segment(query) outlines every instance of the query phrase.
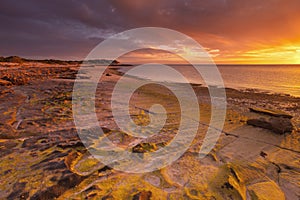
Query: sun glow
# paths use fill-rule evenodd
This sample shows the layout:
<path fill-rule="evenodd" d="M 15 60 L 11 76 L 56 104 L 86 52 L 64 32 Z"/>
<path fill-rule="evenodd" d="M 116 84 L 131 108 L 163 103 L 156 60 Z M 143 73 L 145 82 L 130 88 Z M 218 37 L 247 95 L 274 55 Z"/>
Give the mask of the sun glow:
<path fill-rule="evenodd" d="M 222 54 L 214 60 L 218 63 L 225 63 L 248 64 L 300 64 L 300 44 L 298 45 L 294 45 L 286 44 L 288 45 L 283 45 L 273 46 L 261 48 L 253 48 L 253 50 L 243 51 L 232 52 L 229 54 Z"/>

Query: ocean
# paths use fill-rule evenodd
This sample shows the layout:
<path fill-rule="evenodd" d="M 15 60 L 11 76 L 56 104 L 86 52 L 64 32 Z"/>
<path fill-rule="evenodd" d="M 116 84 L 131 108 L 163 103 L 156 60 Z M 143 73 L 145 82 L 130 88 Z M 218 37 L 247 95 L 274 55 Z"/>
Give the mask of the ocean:
<path fill-rule="evenodd" d="M 222 77 L 225 87 L 230 88 L 242 90 L 253 89 L 261 92 L 274 93 L 287 94 L 293 96 L 300 97 L 300 65 L 217 65 L 218 69 Z M 178 82 L 178 79 L 174 78 L 174 76 L 169 73 L 160 66 L 150 65 L 152 66 L 144 66 L 144 69 L 140 72 L 128 72 L 128 74 L 142 78 L 151 79 L 155 81 L 162 80 L 169 82 Z M 188 65 L 168 65 L 180 73 L 192 83 L 201 84 L 205 85 L 203 78 L 199 74 L 192 66 Z M 122 67 L 118 70 L 125 72 L 134 67 Z"/>

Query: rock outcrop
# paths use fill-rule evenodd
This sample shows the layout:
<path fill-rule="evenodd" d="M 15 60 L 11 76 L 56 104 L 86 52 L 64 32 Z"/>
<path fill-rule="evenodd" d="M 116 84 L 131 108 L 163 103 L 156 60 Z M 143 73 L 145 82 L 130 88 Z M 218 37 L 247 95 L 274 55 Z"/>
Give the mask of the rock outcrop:
<path fill-rule="evenodd" d="M 263 117 L 255 118 L 251 118 L 247 120 L 247 124 L 253 126 L 262 128 L 267 129 L 275 133 L 280 134 L 289 133 L 293 131 L 294 127 L 291 121 L 291 119 L 294 117 L 282 111 L 269 109 L 256 108 L 252 107 L 253 108 L 249 108 L 250 111 L 265 116 Z"/>
<path fill-rule="evenodd" d="M 264 118 L 252 119 L 248 119 L 247 122 L 248 125 L 252 125 L 253 126 L 262 128 L 267 129 L 275 133 L 281 134 L 288 133 L 292 132 L 294 128 L 293 129 L 293 125 L 290 119 L 281 117 L 277 118 L 278 117 L 272 117 L 269 119 Z"/>

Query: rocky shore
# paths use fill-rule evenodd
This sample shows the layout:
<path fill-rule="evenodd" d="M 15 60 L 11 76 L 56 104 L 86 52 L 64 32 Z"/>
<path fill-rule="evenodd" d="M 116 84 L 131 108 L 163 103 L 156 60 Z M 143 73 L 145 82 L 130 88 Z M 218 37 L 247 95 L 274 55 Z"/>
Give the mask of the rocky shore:
<path fill-rule="evenodd" d="M 188 150 L 177 161 L 157 171 L 140 174 L 131 174 L 119 171 L 105 165 L 89 154 L 77 134 L 72 115 L 72 89 L 79 65 L 25 64 L 16 63 L 15 65 L 0 66 L 0 188 L 0 199 L 138 199 L 142 200 L 153 199 L 239 199 L 288 199 L 295 200 L 300 198 L 300 98 L 277 94 L 267 94 L 251 91 L 226 90 L 227 94 L 228 108 L 224 128 L 216 146 L 205 158 L 200 159 L 198 154 L 211 117 L 210 99 L 206 88 L 193 84 L 193 88 L 198 97 L 201 114 L 197 135 Z M 114 67 L 110 67 L 102 78 L 98 86 L 95 104 L 99 122 L 108 138 L 117 145 L 125 148 L 129 151 L 143 153 L 144 156 L 165 146 L 174 138 L 178 129 L 180 110 L 177 100 L 164 88 L 152 85 L 141 88 L 133 96 L 131 100 L 130 114 L 136 124 L 147 125 L 149 118 L 147 111 L 153 103 L 161 103 L 170 114 L 160 133 L 146 139 L 137 139 L 119 130 L 113 119 L 110 106 L 111 92 L 121 74 Z"/>

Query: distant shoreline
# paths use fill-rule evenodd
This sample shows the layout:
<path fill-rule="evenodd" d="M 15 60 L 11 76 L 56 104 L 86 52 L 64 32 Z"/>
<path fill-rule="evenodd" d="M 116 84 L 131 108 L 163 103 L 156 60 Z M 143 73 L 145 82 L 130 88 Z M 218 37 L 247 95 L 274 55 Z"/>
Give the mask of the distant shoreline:
<path fill-rule="evenodd" d="M 116 65 L 121 64 L 116 60 L 101 59 L 89 60 L 68 60 L 50 59 L 30 59 L 24 58 L 17 56 L 9 56 L 7 57 L 0 57 L 0 63 L 6 62 L 7 63 L 19 63 L 17 64 L 24 63 L 29 63 L 33 62 L 37 63 L 50 64 L 69 65 L 81 64 L 85 63 L 92 64 L 99 64 Z"/>

